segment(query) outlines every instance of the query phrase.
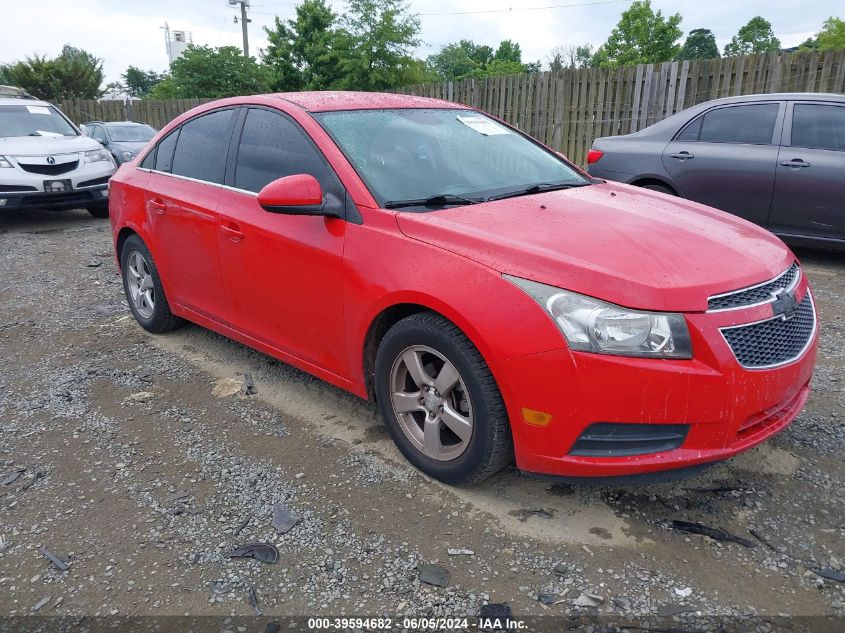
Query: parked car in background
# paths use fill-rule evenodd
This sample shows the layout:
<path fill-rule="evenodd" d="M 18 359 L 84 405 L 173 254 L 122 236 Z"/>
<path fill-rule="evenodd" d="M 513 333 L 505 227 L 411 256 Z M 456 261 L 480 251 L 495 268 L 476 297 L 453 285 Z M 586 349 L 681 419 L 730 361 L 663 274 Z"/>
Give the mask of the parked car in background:
<path fill-rule="evenodd" d="M 84 133 L 97 141 L 109 150 L 117 165 L 133 160 L 155 134 L 156 130 L 147 124 L 129 121 L 113 122 L 92 121 L 85 123 L 82 127 Z"/>
<path fill-rule="evenodd" d="M 833 94 L 790 93 L 732 97 L 699 104 L 636 133 L 596 139 L 588 156 L 588 172 L 594 176 L 641 186 L 686 198 L 730 212 L 767 228 L 785 239 L 845 245 L 845 96 Z"/>
<path fill-rule="evenodd" d="M 95 217 L 108 217 L 108 180 L 117 168 L 111 156 L 99 143 L 85 136 L 60 110 L 50 103 L 25 97 L 0 98 L 0 212 L 6 209 L 34 207 L 56 209 L 85 208 Z"/>
<path fill-rule="evenodd" d="M 818 325 L 809 283 L 791 251 L 772 234 L 745 221 L 689 201 L 590 177 L 558 154 L 511 127 L 459 104 L 402 95 L 317 92 L 230 98 L 202 105 L 170 122 L 138 159 L 122 167 L 112 179 L 111 215 L 114 243 L 129 307 L 141 327 L 160 334 L 188 319 L 281 359 L 360 396 L 377 401 L 390 434 L 409 462 L 449 484 L 471 484 L 516 459 L 519 469 L 552 475 L 623 476 L 699 466 L 735 455 L 786 427 L 804 406 L 816 357 Z"/>

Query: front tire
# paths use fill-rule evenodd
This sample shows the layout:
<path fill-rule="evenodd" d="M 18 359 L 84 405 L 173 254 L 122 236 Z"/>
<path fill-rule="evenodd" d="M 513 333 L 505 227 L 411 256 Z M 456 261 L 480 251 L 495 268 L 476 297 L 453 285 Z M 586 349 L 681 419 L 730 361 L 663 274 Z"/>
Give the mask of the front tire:
<path fill-rule="evenodd" d="M 375 390 L 381 412 L 393 440 L 409 462 L 432 477 L 451 485 L 470 485 L 490 476 L 513 460 L 512 438 L 505 406 L 496 382 L 482 356 L 461 330 L 440 315 L 426 312 L 410 316 L 398 322 L 387 332 L 378 349 L 375 367 Z"/>
<path fill-rule="evenodd" d="M 126 241 L 121 249 L 120 260 L 124 289 L 128 304 L 137 322 L 147 331 L 153 333 L 163 333 L 178 327 L 183 323 L 182 319 L 172 314 L 156 267 L 150 252 L 143 240 L 137 235 L 132 235 Z"/>
<path fill-rule="evenodd" d="M 94 217 L 103 219 L 105 218 L 109 218 L 109 209 L 108 202 L 101 202 L 96 204 L 86 207 L 87 211 Z"/>

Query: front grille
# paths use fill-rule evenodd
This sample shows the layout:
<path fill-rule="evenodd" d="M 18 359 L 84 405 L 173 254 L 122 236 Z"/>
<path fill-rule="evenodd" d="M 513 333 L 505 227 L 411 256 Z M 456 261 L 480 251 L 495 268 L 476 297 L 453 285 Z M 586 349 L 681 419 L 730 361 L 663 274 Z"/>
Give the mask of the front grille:
<path fill-rule="evenodd" d="M 26 192 L 31 191 L 38 191 L 35 187 L 30 186 L 16 185 L 0 185 L 0 193 Z"/>
<path fill-rule="evenodd" d="M 617 457 L 641 455 L 673 450 L 681 446 L 687 435 L 689 426 L 681 424 L 604 423 L 594 423 L 583 432 L 570 451 L 569 455 L 596 457 Z"/>
<path fill-rule="evenodd" d="M 67 173 L 76 169 L 78 165 L 79 161 L 78 160 L 66 163 L 49 165 L 49 164 L 42 165 L 24 164 L 19 163 L 20 167 L 25 171 L 36 174 L 53 176 Z"/>
<path fill-rule="evenodd" d="M 797 263 L 793 263 L 789 268 L 776 278 L 762 284 L 710 297 L 708 301 L 708 311 L 732 309 L 774 301 L 774 295 L 784 289 L 790 289 L 796 285 L 800 275 L 800 270 Z"/>
<path fill-rule="evenodd" d="M 751 369 L 765 368 L 787 363 L 799 357 L 807 347 L 813 335 L 815 327 L 815 312 L 809 290 L 791 319 L 785 320 L 780 316 L 752 324 L 722 328 L 721 332 L 732 350 L 739 363 L 744 367 Z"/>

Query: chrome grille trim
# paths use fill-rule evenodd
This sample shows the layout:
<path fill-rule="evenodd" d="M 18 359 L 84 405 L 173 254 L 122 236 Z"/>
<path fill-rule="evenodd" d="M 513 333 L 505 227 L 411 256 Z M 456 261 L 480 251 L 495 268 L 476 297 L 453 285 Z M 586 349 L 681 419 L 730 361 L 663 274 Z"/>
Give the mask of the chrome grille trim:
<path fill-rule="evenodd" d="M 796 261 L 784 271 L 772 279 L 754 285 L 708 297 L 708 313 L 721 312 L 754 307 L 773 302 L 776 294 L 782 290 L 790 292 L 797 287 L 802 275 L 801 270 Z M 756 296 L 762 292 L 766 292 L 770 295 L 762 300 L 758 300 Z M 750 295 L 747 301 L 743 301 L 743 295 Z M 766 287 L 771 285 L 771 289 Z"/>

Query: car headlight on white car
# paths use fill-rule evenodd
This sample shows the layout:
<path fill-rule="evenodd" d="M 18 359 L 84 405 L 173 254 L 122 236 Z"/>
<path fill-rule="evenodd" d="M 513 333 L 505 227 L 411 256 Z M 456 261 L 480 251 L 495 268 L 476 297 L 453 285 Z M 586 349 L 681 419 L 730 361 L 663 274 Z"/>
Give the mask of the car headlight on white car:
<path fill-rule="evenodd" d="M 0 156 L 0 168 L 11 168 L 13 167 L 11 163 L 6 157 L 2 156 Z"/>
<path fill-rule="evenodd" d="M 98 149 L 94 150 L 86 151 L 84 155 L 84 163 L 93 163 L 103 161 L 114 162 L 110 154 L 107 150 L 103 149 Z"/>
<path fill-rule="evenodd" d="M 573 350 L 607 354 L 640 357 L 686 359 L 693 358 L 689 332 L 684 315 L 677 313 L 666 313 L 632 310 L 587 296 L 540 283 L 506 275 L 504 277 L 521 288 L 538 302 L 551 317 Z"/>

